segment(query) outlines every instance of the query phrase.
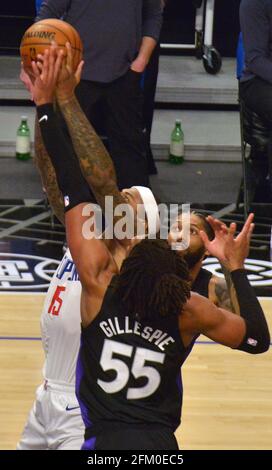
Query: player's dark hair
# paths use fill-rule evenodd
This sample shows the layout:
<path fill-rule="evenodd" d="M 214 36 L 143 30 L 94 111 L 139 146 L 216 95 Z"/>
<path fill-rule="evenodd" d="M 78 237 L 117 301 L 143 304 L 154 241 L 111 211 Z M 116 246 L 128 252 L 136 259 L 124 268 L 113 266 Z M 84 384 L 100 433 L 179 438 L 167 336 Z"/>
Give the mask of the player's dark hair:
<path fill-rule="evenodd" d="M 205 215 L 196 211 L 192 210 L 191 214 L 195 215 L 201 220 L 203 227 L 204 230 L 208 237 L 210 241 L 214 239 L 215 235 L 214 231 L 212 227 L 207 220 Z"/>
<path fill-rule="evenodd" d="M 172 249 L 166 241 L 158 239 L 154 240 L 144 239 L 132 249 L 130 254 L 124 261 L 121 267 L 120 273 L 116 278 L 115 287 L 115 291 L 122 301 L 126 311 L 142 319 L 147 319 L 157 315 L 164 316 L 177 315 L 182 311 L 182 307 L 190 296 L 190 280 L 188 267 L 186 261 Z"/>
<path fill-rule="evenodd" d="M 210 241 L 214 239 L 215 235 L 213 228 L 207 220 L 205 215 L 194 210 L 193 209 L 190 213 L 193 215 L 197 216 L 200 219 L 202 223 L 203 229 L 207 235 Z M 182 211 L 183 210 L 179 211 L 178 215 L 182 215 Z"/>

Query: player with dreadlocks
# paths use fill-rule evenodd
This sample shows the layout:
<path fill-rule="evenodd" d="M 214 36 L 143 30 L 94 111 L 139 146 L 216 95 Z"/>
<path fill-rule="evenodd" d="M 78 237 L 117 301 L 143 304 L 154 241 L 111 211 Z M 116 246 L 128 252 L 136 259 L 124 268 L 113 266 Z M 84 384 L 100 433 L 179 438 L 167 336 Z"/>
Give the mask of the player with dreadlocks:
<path fill-rule="evenodd" d="M 166 317 L 170 311 L 174 314 L 179 313 L 190 294 L 190 282 L 188 267 L 184 259 L 176 256 L 174 251 L 168 248 L 165 241 L 161 240 L 153 241 L 144 241 L 133 250 L 130 255 L 123 263 L 118 279 L 116 291 L 127 307 L 127 311 L 134 315 L 138 315 L 141 320 L 147 320 L 157 313 L 162 317 Z M 142 295 L 146 290 L 150 295 L 146 296 Z M 146 259 L 148 268 L 146 268 L 145 261 Z"/>
<path fill-rule="evenodd" d="M 180 422 L 182 399 L 182 390 L 180 368 L 190 353 L 196 339 L 200 333 L 221 344 L 253 354 L 264 352 L 268 349 L 270 339 L 265 317 L 243 269 L 234 269 L 231 273 L 241 311 L 240 316 L 215 306 L 207 299 L 195 293 L 190 293 L 190 274 L 184 258 L 170 247 L 165 240 L 143 240 L 134 247 L 123 263 L 119 274 L 115 275 L 105 293 L 100 309 L 97 313 L 90 307 L 83 319 L 82 337 L 77 369 L 77 393 L 86 427 L 84 449 L 128 449 L 160 449 L 165 450 L 177 449 L 174 432 Z M 241 233 L 241 242 L 246 250 L 253 227 L 251 215 Z M 229 251 L 235 250 L 234 226 L 224 233 Z"/>
<path fill-rule="evenodd" d="M 165 240 L 144 240 L 135 245 L 128 257 L 123 263 L 119 274 L 114 277 L 107 291 L 99 313 L 92 322 L 82 329 L 82 339 L 77 368 L 77 392 L 82 410 L 86 419 L 85 449 L 176 449 L 177 445 L 171 427 L 174 421 L 174 428 L 178 425 L 180 413 L 181 398 L 176 381 L 186 352 L 181 343 L 179 335 L 178 319 L 183 307 L 190 295 L 189 271 L 186 262 L 172 250 Z"/>

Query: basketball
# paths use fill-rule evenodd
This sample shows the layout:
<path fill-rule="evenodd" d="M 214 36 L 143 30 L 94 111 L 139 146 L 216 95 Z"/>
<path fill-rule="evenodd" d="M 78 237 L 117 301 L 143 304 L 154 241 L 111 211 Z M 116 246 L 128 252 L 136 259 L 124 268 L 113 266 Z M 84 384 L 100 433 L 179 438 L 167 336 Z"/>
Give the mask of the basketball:
<path fill-rule="evenodd" d="M 37 54 L 43 54 L 45 50 L 50 46 L 52 41 L 54 41 L 58 44 L 58 48 L 63 49 L 66 56 L 66 48 L 65 46 L 66 42 L 70 42 L 73 56 L 73 66 L 75 70 L 82 58 L 83 47 L 81 39 L 75 28 L 68 23 L 61 20 L 50 18 L 52 19 L 47 19 L 34 23 L 31 27 L 26 30 L 21 41 L 20 48 L 20 53 L 24 68 L 28 68 L 31 67 L 31 61 L 37 61 Z"/>

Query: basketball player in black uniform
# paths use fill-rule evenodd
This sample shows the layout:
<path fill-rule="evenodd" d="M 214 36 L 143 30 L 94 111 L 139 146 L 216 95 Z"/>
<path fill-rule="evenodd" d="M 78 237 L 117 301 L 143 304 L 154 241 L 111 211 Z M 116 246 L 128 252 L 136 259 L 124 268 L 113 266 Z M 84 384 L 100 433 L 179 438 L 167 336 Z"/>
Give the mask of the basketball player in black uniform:
<path fill-rule="evenodd" d="M 242 264 L 229 265 L 233 282 L 238 298 L 241 315 L 235 315 L 212 304 L 208 299 L 190 292 L 189 273 L 184 259 L 171 249 L 167 242 L 159 240 L 143 240 L 132 248 L 122 266 L 120 273 L 113 257 L 105 244 L 99 239 L 92 238 L 88 240 L 83 236 L 82 203 L 66 210 L 65 221 L 68 242 L 82 285 L 81 307 L 82 339 L 77 368 L 77 394 L 86 428 L 84 449 L 176 449 L 177 445 L 173 433 L 179 423 L 182 400 L 182 392 L 180 378 L 180 368 L 190 351 L 197 336 L 202 333 L 221 344 L 253 354 L 264 352 L 269 348 L 270 338 L 264 314 L 248 281 Z M 231 252 L 237 248 L 237 241 L 234 237 L 236 226 L 232 225 L 223 235 L 226 239 L 224 257 L 227 265 Z M 239 236 L 245 253 L 248 249 L 250 237 L 253 227 L 251 215 Z M 49 122 L 51 118 L 51 106 L 37 107 L 39 117 L 47 116 Z"/>
<path fill-rule="evenodd" d="M 192 211 L 190 215 L 190 244 L 187 249 L 181 252 L 188 264 L 192 286 L 192 290 L 210 299 L 216 305 L 238 314 L 240 313 L 236 294 L 229 271 L 224 265 L 224 258 L 222 258 L 222 244 L 224 240 L 221 235 L 222 231 L 222 227 L 227 230 L 226 225 L 221 222 L 210 217 L 206 218 L 203 214 Z M 201 266 L 206 256 L 212 256 L 217 258 L 221 265 L 225 277 L 219 277 Z M 179 233 L 182 233 L 182 214 L 180 214 L 177 219 L 169 234 L 169 243 L 173 241 L 172 230 L 178 229 Z M 236 249 L 232 254 L 234 264 L 238 255 L 240 262 L 244 262 L 244 259 L 241 260 L 241 253 Z M 201 230 L 207 235 L 206 242 L 210 246 L 208 251 L 200 234 Z"/>
<path fill-rule="evenodd" d="M 84 449 L 162 449 L 166 450 L 177 449 L 174 432 L 179 424 L 182 402 L 182 389 L 179 369 L 189 354 L 198 335 L 203 332 L 210 338 L 230 347 L 252 353 L 263 352 L 269 348 L 269 335 L 263 313 L 242 269 L 236 269 L 231 273 L 241 308 L 241 317 L 216 307 L 208 300 L 196 294 L 189 295 L 189 274 L 183 259 L 163 240 L 144 240 L 135 246 L 123 264 L 119 275 L 114 277 L 107 291 L 99 313 L 93 316 L 90 308 L 90 320 L 83 323 L 81 347 L 77 367 L 77 392 L 86 428 Z"/>
<path fill-rule="evenodd" d="M 223 241 L 221 235 L 222 225 L 226 230 L 226 226 L 221 222 L 210 217 L 206 218 L 203 214 L 192 211 L 190 215 L 190 245 L 184 252 L 178 252 L 187 262 L 190 274 L 191 290 L 207 298 L 217 306 L 228 310 L 239 315 L 240 311 L 235 290 L 230 273 L 227 269 L 224 269 L 224 260 L 221 255 Z M 220 277 L 213 274 L 202 266 L 203 261 L 208 255 L 217 257 L 223 269 L 224 277 Z M 182 212 L 178 217 L 172 229 L 176 227 L 181 234 L 182 228 Z M 234 264 L 237 257 L 241 258 L 240 249 L 235 249 L 231 254 Z M 202 230 L 207 237 L 206 244 L 210 245 L 208 252 L 200 234 Z M 169 233 L 169 242 L 173 241 L 173 237 L 171 231 Z M 246 252 L 242 252 L 242 258 L 246 256 Z M 191 351 L 194 344 L 192 343 Z"/>
<path fill-rule="evenodd" d="M 197 303 L 192 310 L 184 307 L 180 316 L 166 315 L 167 308 L 174 312 L 174 296 L 171 307 L 166 301 L 171 294 L 167 289 L 170 280 L 165 272 L 175 271 L 170 276 L 174 295 L 175 274 L 185 279 L 185 292 L 187 288 L 184 268 L 179 255 L 156 242 L 151 247 L 147 240 L 134 248 L 131 254 L 124 263 L 119 276 L 114 279 L 106 294 L 102 308 L 96 320 L 82 331 L 82 345 L 78 362 L 78 372 L 77 391 L 83 409 L 88 410 L 85 416 L 86 431 L 84 449 L 173 449 L 177 448 L 173 432 L 179 424 L 182 401 L 182 389 L 180 368 L 190 352 L 198 335 L 213 316 L 218 314 L 218 309 L 197 296 L 193 300 Z M 233 238 L 235 227 L 231 226 L 230 233 L 210 217 L 210 221 L 216 232 L 221 230 L 226 239 L 225 263 L 231 270 L 240 259 L 245 259 L 248 249 L 250 229 L 250 219 L 235 246 Z M 231 276 L 238 293 L 242 312 L 249 308 L 259 309 L 255 296 L 247 281 L 243 271 L 235 268 Z M 221 318 L 218 326 L 205 333 L 224 344 L 235 347 L 229 343 L 232 328 L 236 328 L 234 316 L 224 311 L 225 319 Z M 208 297 L 211 274 L 202 269 L 194 281 L 193 288 Z M 191 250 L 190 256 L 185 257 L 191 261 L 191 269 L 197 264 L 197 251 Z M 251 352 L 244 341 L 237 348 Z M 268 348 L 269 335 L 263 323 L 265 340 Z M 155 283 L 153 298 L 150 294 L 152 291 L 152 276 Z M 211 225 L 209 233 L 211 240 L 215 239 Z M 149 311 L 149 317 L 142 316 L 139 312 Z M 250 302 L 245 302 L 245 295 L 250 295 Z M 196 312 L 201 305 L 202 310 L 200 316 Z M 181 302 L 183 292 L 179 291 L 179 298 Z M 255 339 L 251 338 L 249 343 L 254 343 Z M 152 319 L 152 307 L 155 313 Z M 194 319 L 190 317 L 194 310 Z M 162 311 L 158 308 L 162 303 Z M 97 364 L 95 368 L 90 364 Z"/>

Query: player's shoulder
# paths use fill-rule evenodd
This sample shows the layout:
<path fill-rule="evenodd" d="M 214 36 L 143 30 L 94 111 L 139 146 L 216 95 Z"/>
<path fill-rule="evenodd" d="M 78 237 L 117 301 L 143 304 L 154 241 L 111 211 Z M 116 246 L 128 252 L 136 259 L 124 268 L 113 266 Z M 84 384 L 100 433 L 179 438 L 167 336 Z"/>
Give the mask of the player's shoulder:
<path fill-rule="evenodd" d="M 191 296 L 190 297 L 185 304 L 183 308 L 181 317 L 182 317 L 183 322 L 192 321 L 194 322 L 197 321 L 199 315 L 201 315 L 201 312 L 203 308 L 203 305 L 207 305 L 206 304 L 207 299 L 201 295 L 195 292 L 191 292 Z"/>
<path fill-rule="evenodd" d="M 188 300 L 185 305 L 186 309 L 191 310 L 195 309 L 198 306 L 202 304 L 206 304 L 208 302 L 209 304 L 209 300 L 207 298 L 196 292 L 191 292 L 190 298 Z"/>
<path fill-rule="evenodd" d="M 201 319 L 203 309 L 203 305 L 205 305 L 206 298 L 195 292 L 191 292 L 190 300 L 188 299 L 183 308 L 181 314 L 179 318 L 179 327 L 182 340 L 189 344 L 194 336 L 200 333 L 200 326 L 202 322 Z"/>
<path fill-rule="evenodd" d="M 212 320 L 215 308 L 217 311 L 217 308 L 210 300 L 203 296 L 192 291 L 190 299 L 186 303 L 184 307 L 184 314 L 192 320 L 195 325 L 202 325 L 208 323 Z"/>

